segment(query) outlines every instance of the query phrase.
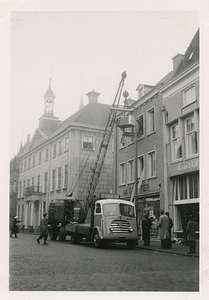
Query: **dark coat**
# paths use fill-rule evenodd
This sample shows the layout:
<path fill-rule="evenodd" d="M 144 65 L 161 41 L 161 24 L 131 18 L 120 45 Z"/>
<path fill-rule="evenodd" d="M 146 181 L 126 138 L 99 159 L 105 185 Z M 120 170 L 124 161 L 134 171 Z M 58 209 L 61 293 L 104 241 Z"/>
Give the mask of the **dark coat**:
<path fill-rule="evenodd" d="M 151 221 L 149 218 L 143 218 L 142 221 L 142 239 L 145 240 L 150 239 L 150 235 Z"/>
<path fill-rule="evenodd" d="M 18 222 L 16 218 L 13 220 L 13 223 L 12 230 L 11 234 L 15 234 L 19 232 L 17 224 Z"/>
<path fill-rule="evenodd" d="M 196 228 L 196 224 L 195 222 L 190 220 L 188 223 L 186 231 L 187 235 L 187 240 L 190 241 L 195 241 L 196 239 L 196 232 L 195 234 Z"/>
<path fill-rule="evenodd" d="M 44 234 L 42 235 L 48 234 L 48 223 L 47 219 L 43 218 L 42 220 L 41 218 L 40 227 L 40 234 Z"/>

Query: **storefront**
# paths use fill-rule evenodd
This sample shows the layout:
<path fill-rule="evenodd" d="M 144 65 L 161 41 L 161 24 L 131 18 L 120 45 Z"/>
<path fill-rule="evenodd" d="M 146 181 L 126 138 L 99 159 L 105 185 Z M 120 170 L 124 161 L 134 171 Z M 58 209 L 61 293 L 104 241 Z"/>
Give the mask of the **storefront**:
<path fill-rule="evenodd" d="M 178 237 L 186 239 L 186 229 L 190 216 L 192 215 L 194 220 L 196 223 L 196 228 L 197 238 L 199 238 L 199 163 L 198 158 L 172 165 L 169 167 L 170 177 L 169 192 L 172 202 L 168 204 L 173 207 L 174 225 L 174 231 Z"/>

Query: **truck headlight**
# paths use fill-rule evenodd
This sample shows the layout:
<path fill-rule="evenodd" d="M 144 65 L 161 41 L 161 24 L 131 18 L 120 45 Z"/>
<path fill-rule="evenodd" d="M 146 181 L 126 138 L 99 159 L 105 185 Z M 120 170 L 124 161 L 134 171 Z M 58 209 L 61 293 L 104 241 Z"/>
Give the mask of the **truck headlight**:
<path fill-rule="evenodd" d="M 108 229 L 112 232 L 114 229 L 111 227 Z"/>
<path fill-rule="evenodd" d="M 133 228 L 131 227 L 128 228 L 130 232 L 133 232 Z"/>

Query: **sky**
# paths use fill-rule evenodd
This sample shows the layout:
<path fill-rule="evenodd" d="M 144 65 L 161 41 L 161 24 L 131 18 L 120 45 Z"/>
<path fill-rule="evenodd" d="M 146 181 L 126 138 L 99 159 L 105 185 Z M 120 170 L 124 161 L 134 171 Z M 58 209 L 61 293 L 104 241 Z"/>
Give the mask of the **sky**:
<path fill-rule="evenodd" d="M 12 11 L 11 16 L 11 90 L 10 155 L 11 159 L 17 152 L 21 142 L 25 144 L 28 133 L 32 137 L 38 125 L 38 120 L 44 112 L 44 100 L 43 96 L 49 86 L 49 81 L 51 77 L 51 87 L 55 95 L 54 114 L 62 121 L 77 111 L 82 97 L 85 106 L 88 102 L 87 93 L 93 89 L 100 93 L 98 102 L 112 105 L 123 70 L 127 72 L 124 89 L 128 91 L 131 98 L 137 99 L 136 89 L 139 83 L 154 85 L 168 73 L 172 70 L 172 58 L 178 53 L 184 53 L 197 30 L 199 26 L 199 17 L 198 12 L 186 11 L 187 12 L 163 11 L 154 12 L 150 11 L 42 11 L 35 10 L 33 11 Z"/>

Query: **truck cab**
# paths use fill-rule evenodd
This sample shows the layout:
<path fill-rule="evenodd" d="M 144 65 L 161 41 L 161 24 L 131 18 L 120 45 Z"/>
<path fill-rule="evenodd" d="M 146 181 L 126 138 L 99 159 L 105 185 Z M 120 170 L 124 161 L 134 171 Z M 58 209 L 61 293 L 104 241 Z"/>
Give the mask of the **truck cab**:
<path fill-rule="evenodd" d="M 133 248 L 138 242 L 138 236 L 136 218 L 135 205 L 131 202 L 119 199 L 104 199 L 102 200 L 98 200 L 95 202 L 93 223 L 92 230 L 92 239 L 96 247 L 99 247 L 101 243 L 114 242 L 126 242 L 129 248 Z"/>

